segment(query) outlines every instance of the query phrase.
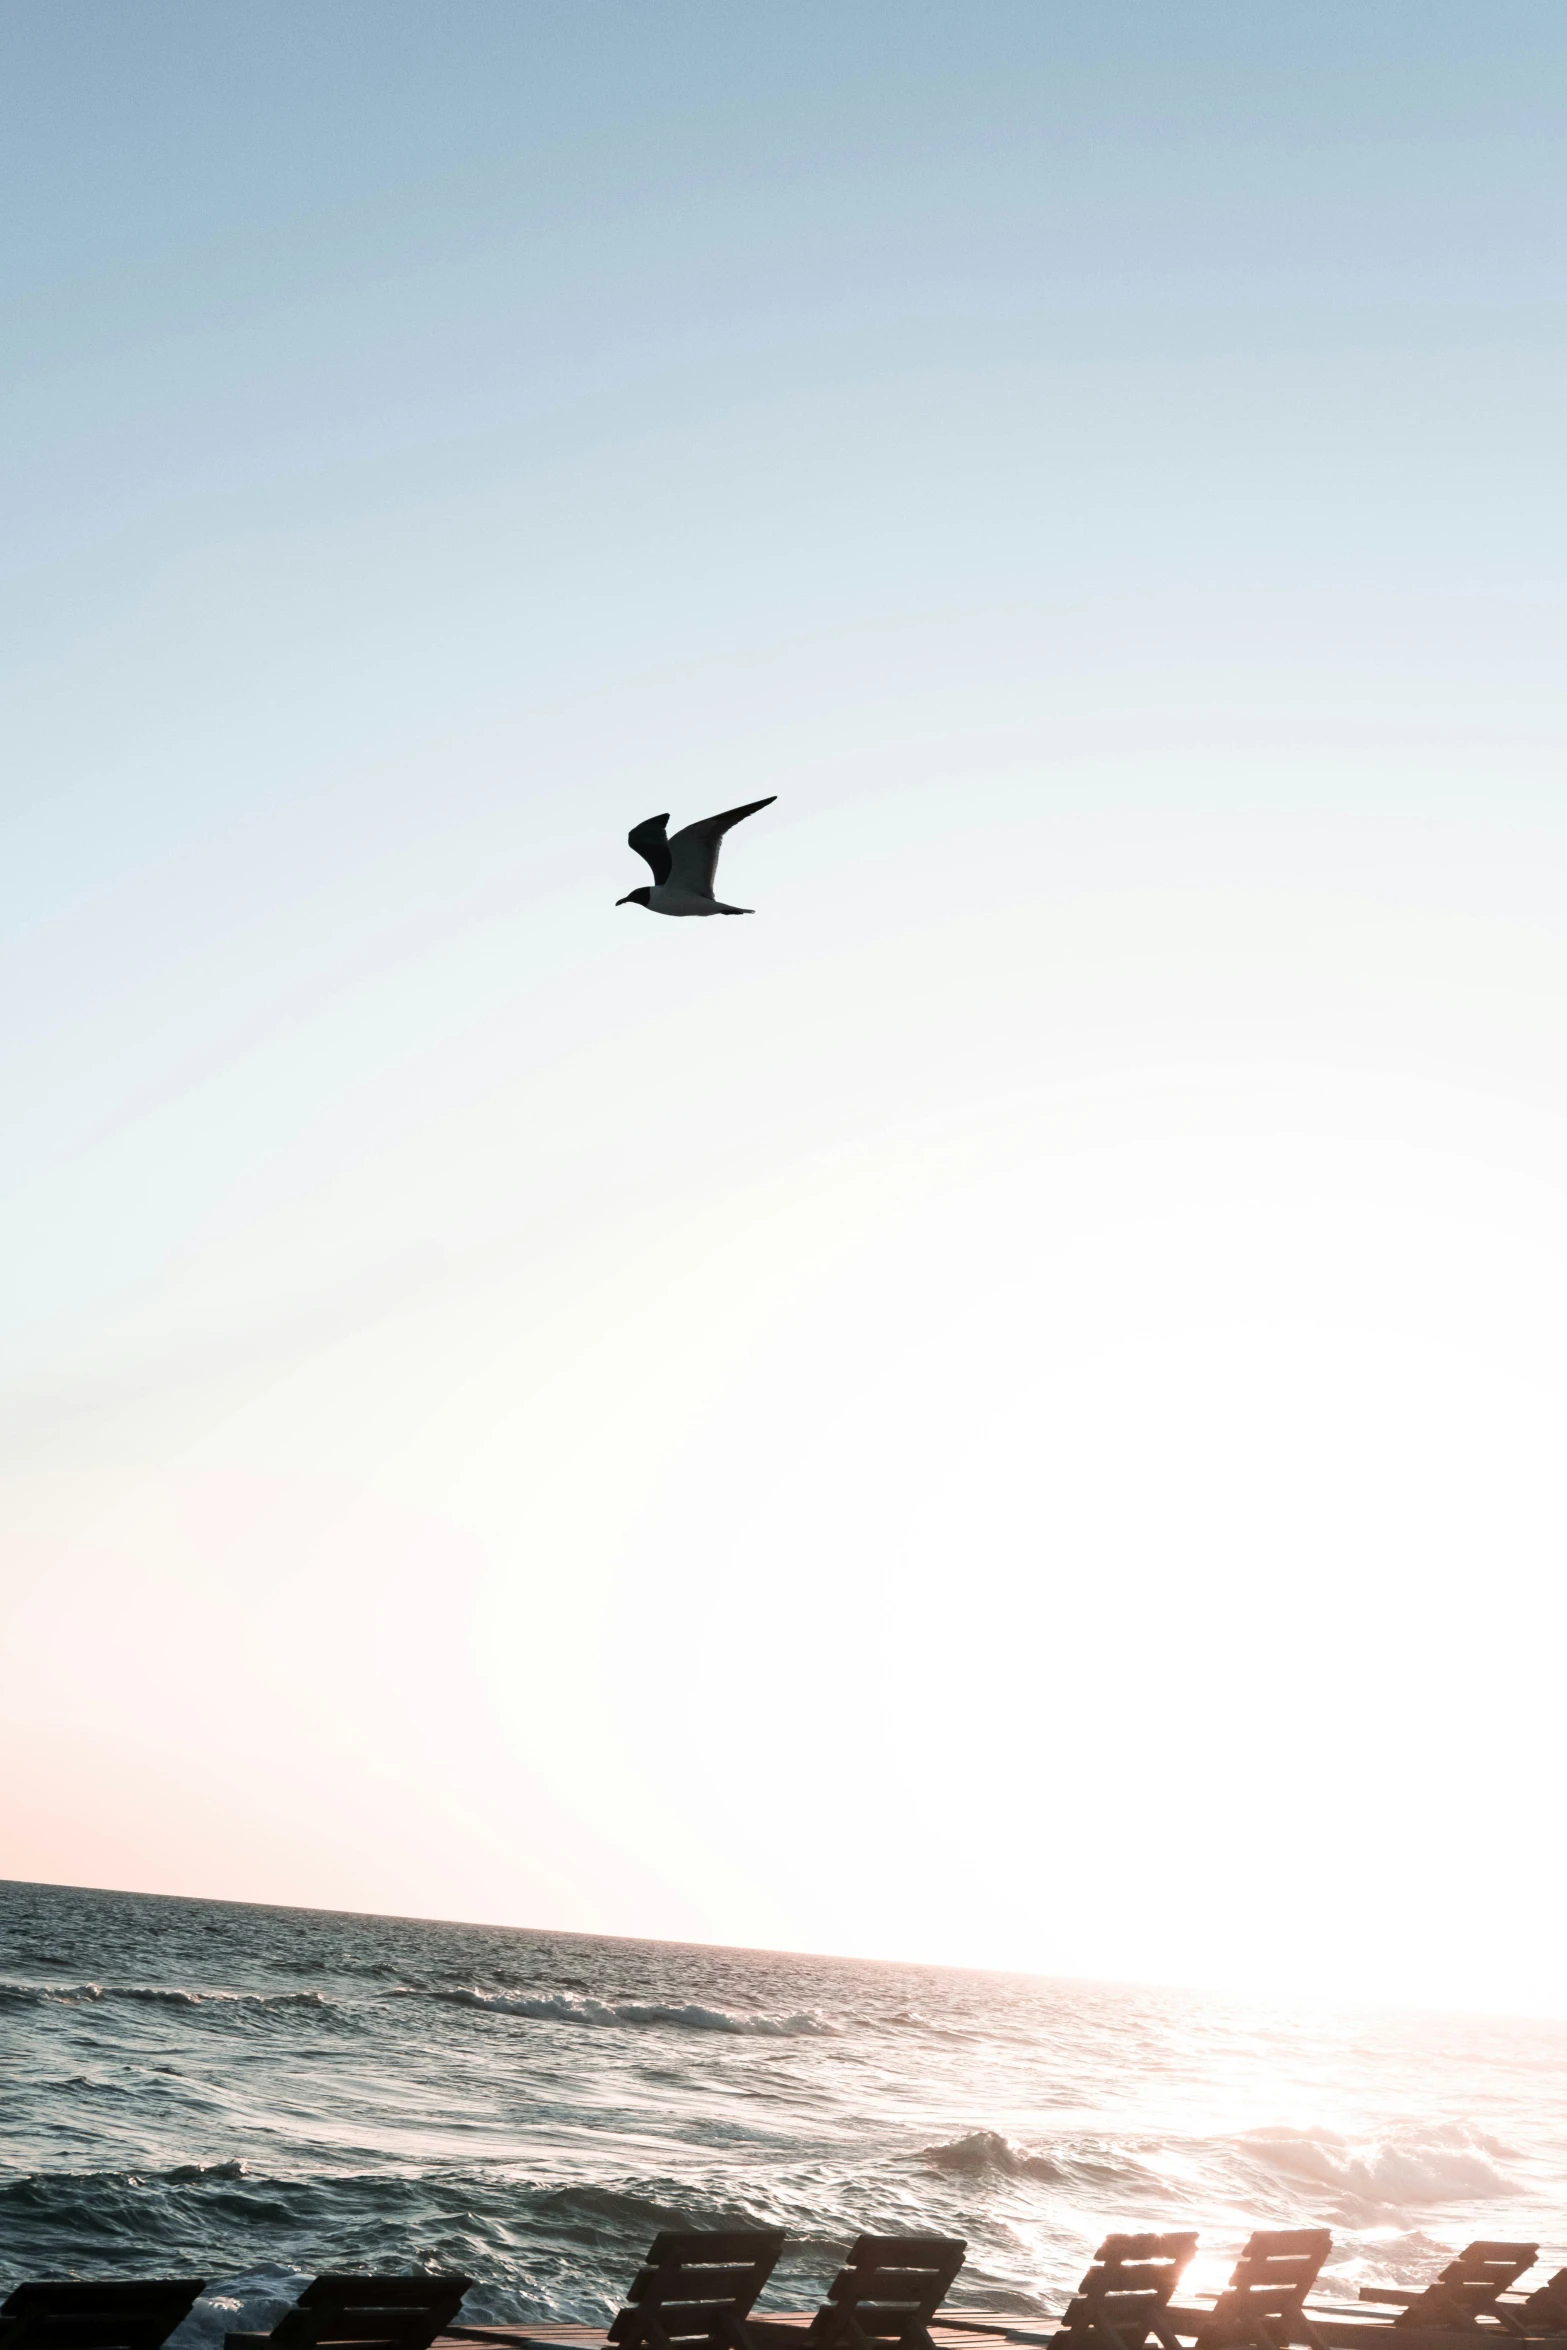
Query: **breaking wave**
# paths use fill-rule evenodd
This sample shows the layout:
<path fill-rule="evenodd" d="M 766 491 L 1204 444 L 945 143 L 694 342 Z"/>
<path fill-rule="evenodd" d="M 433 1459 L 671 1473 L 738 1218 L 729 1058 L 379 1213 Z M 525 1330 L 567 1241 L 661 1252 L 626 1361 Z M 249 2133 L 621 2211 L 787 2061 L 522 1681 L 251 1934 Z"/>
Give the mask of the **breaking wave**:
<path fill-rule="evenodd" d="M 607 2001 L 569 1991 L 534 1996 L 469 1987 L 422 1994 L 449 2004 L 479 2009 L 485 2012 L 591 2028 L 646 2027 L 783 2038 L 840 2036 L 841 2029 L 813 2010 L 786 2014 L 727 2010 L 694 2003 Z"/>
<path fill-rule="evenodd" d="M 1512 2183 L 1474 2142 L 1454 2144 L 1434 2135 L 1385 2140 L 1356 2150 L 1325 2133 L 1282 2131 L 1247 2133 L 1239 2142 L 1245 2152 L 1288 2177 L 1337 2191 L 1347 2198 L 1400 2208 L 1505 2197 L 1513 2191 Z"/>
<path fill-rule="evenodd" d="M 77 1984 L 53 1985 L 0 1982 L 0 2006 L 25 2007 L 88 2005 L 104 2002 L 119 2002 L 177 2008 L 207 2008 L 217 2010 L 302 2009 L 325 2011 L 337 2004 L 318 1991 L 255 1993 L 187 1989 L 171 1986 Z"/>
<path fill-rule="evenodd" d="M 922 2159 L 934 2168 L 968 2177 L 979 2177 L 990 2174 L 1060 2183 L 1067 2175 L 1060 2164 L 1047 2155 L 1034 2154 L 1013 2144 L 1002 2133 L 978 2128 L 950 2142 L 922 2149 Z"/>

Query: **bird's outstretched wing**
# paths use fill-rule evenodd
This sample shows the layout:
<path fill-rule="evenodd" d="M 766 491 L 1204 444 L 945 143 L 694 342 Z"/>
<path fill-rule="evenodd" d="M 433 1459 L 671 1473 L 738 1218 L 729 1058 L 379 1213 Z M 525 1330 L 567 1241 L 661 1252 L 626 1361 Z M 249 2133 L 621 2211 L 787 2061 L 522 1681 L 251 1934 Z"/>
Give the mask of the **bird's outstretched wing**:
<path fill-rule="evenodd" d="M 770 796 L 684 826 L 668 843 L 674 885 L 711 897 L 722 838 L 730 827 L 773 802 L 777 795 Z"/>
<path fill-rule="evenodd" d="M 671 845 L 666 836 L 667 812 L 640 822 L 628 835 L 628 845 L 647 862 L 652 871 L 655 887 L 669 880 L 671 868 Z"/>

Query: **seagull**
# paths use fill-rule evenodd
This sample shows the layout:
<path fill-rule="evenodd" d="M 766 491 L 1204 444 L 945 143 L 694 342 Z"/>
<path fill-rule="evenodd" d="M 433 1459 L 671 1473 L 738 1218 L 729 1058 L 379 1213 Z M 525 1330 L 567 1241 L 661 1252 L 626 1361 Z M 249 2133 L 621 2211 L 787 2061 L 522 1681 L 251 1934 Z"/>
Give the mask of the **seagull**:
<path fill-rule="evenodd" d="M 772 803 L 777 794 L 764 798 L 687 825 L 671 839 L 666 836 L 667 812 L 642 821 L 627 836 L 629 846 L 645 859 L 654 876 L 654 885 L 637 888 L 616 903 L 634 903 L 656 913 L 672 916 L 736 915 L 754 912 L 717 900 L 712 891 L 722 836 L 738 822 Z"/>

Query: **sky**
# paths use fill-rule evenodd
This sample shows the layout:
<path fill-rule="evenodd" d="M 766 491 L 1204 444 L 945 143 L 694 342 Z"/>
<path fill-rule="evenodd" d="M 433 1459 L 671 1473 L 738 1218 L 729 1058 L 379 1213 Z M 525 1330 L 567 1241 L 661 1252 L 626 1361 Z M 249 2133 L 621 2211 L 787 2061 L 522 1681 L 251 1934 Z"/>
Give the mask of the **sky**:
<path fill-rule="evenodd" d="M 1563 690 L 1567 18 L 1554 0 L 879 0 L 739 9 L 709 0 L 7 2 L 0 10 L 4 780 L 0 780 L 0 1875 L 233 1898 L 1453 2007 L 1563 2013 L 1560 1712 L 1567 1546 L 1567 705 Z M 718 886 L 754 920 L 674 923 L 614 902 L 645 878 L 625 831 L 772 795 L 725 847 Z"/>

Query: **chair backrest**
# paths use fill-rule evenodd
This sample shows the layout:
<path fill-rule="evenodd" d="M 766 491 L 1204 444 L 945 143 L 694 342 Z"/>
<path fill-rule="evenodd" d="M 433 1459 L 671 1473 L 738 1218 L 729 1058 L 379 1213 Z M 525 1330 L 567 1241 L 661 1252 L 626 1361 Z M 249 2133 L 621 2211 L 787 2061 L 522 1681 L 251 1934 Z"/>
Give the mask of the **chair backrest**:
<path fill-rule="evenodd" d="M 813 2350 L 828 2350 L 839 2344 L 847 2350 L 871 2350 L 871 2345 L 900 2344 L 908 2350 L 930 2350 L 929 2322 L 964 2262 L 967 2244 L 962 2240 L 933 2237 L 887 2237 L 863 2235 L 856 2240 L 809 2329 Z"/>
<path fill-rule="evenodd" d="M 367 2350 L 425 2350 L 455 2317 L 472 2279 L 456 2275 L 372 2276 L 327 2273 L 319 2276 L 299 2294 L 294 2306 L 280 2318 L 268 2338 L 275 2350 L 315 2350 L 322 2344 L 353 2344 Z"/>
<path fill-rule="evenodd" d="M 8 2350 L 158 2350 L 189 2312 L 204 2285 L 204 2279 L 159 2279 L 155 2280 L 43 2281 L 18 2284 L 0 2307 L 0 2339 Z"/>
<path fill-rule="evenodd" d="M 1472 2242 L 1443 2269 L 1436 2280 L 1401 2310 L 1393 2322 L 1396 2327 L 1459 2329 L 1473 2326 L 1481 2313 L 1494 2311 L 1498 2296 L 1512 2286 L 1537 2258 L 1538 2244 L 1484 2241 Z"/>
<path fill-rule="evenodd" d="M 1062 2319 L 1060 2331 L 1085 2346 L 1095 2341 L 1107 2344 L 1109 2350 L 1140 2350 L 1151 2332 L 1164 2339 L 1163 2315 L 1180 2278 L 1195 2253 L 1198 2238 L 1196 2232 L 1171 2234 L 1111 2234 L 1103 2241 Z"/>
<path fill-rule="evenodd" d="M 1244 2248 L 1225 2291 L 1220 2294 L 1199 2338 L 1205 2346 L 1223 2340 L 1277 2345 L 1292 2338 L 1313 2340 L 1313 2332 L 1301 2309 L 1332 2244 L 1329 2230 L 1277 2230 L 1255 2232 Z"/>
<path fill-rule="evenodd" d="M 656 2237 L 629 2290 L 626 2304 L 608 2328 L 608 2340 L 627 2350 L 669 2350 L 675 2344 L 713 2344 L 716 2350 L 751 2350 L 744 2323 L 776 2263 L 784 2242 L 783 2229 L 739 2232 L 662 2232 Z"/>
<path fill-rule="evenodd" d="M 1522 2332 L 1536 2335 L 1567 2333 L 1567 2268 L 1562 2268 L 1507 2314 Z"/>

